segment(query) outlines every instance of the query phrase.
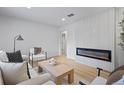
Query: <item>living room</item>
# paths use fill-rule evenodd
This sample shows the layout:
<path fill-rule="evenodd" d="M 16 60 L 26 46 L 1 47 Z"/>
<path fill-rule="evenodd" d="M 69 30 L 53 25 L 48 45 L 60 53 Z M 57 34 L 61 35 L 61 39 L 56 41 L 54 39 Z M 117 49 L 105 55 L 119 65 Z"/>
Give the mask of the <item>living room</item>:
<path fill-rule="evenodd" d="M 13 85 L 17 84 L 22 85 L 38 85 L 42 84 L 49 85 L 92 85 L 101 85 L 110 84 L 108 85 L 117 84 L 123 84 L 118 82 L 123 78 L 124 73 L 124 69 L 123 65 L 124 65 L 123 59 L 124 54 L 123 47 L 118 44 L 124 41 L 120 39 L 121 33 L 123 31 L 119 23 L 120 21 L 123 26 L 123 14 L 124 8 L 114 7 L 54 7 L 0 7 L 0 26 L 1 30 L 0 39 L 0 51 L 2 51 L 2 55 L 6 55 L 6 58 L 0 57 L 2 62 L 0 63 L 1 69 L 1 76 L 3 76 L 4 80 L 1 84 Z M 15 67 L 18 73 L 22 73 L 23 74 L 27 72 L 27 68 L 20 68 L 24 71 L 18 72 L 16 65 L 19 66 L 23 66 L 21 61 L 20 63 L 14 60 L 17 58 L 18 61 L 17 53 L 21 54 L 21 58 L 24 57 L 28 64 L 28 70 L 32 70 L 28 74 L 29 79 L 25 79 L 23 75 L 19 75 L 13 71 Z M 118 73 L 113 75 L 108 75 L 116 72 L 115 69 L 121 70 L 122 71 Z M 13 77 L 17 76 L 23 77 L 18 79 Z M 112 78 L 118 76 L 119 73 L 119 77 L 115 80 Z M 32 48 L 35 53 L 30 53 L 32 52 Z M 12 59 L 16 62 L 11 61 Z M 42 52 L 41 56 L 39 55 Z M 11 72 L 12 70 L 12 74 L 9 73 Z M 39 54 L 37 52 L 41 52 Z"/>

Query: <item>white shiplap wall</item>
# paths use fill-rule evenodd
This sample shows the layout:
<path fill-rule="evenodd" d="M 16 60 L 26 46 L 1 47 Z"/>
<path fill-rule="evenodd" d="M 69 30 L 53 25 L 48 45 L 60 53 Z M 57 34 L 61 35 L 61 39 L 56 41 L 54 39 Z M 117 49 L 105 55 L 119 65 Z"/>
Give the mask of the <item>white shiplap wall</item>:
<path fill-rule="evenodd" d="M 100 67 L 106 70 L 111 71 L 114 69 L 114 30 L 115 32 L 114 23 L 114 9 L 112 8 L 108 10 L 106 10 L 93 16 L 90 16 L 86 18 L 76 22 L 75 23 L 65 27 L 64 30 L 65 28 L 68 32 L 67 47 L 67 53 L 69 58 L 75 58 L 77 62 L 88 65 L 94 67 Z M 77 56 L 75 55 L 76 47 L 89 48 L 101 49 L 110 50 L 112 51 L 112 62 L 105 62 L 100 60 L 88 58 L 86 57 Z"/>

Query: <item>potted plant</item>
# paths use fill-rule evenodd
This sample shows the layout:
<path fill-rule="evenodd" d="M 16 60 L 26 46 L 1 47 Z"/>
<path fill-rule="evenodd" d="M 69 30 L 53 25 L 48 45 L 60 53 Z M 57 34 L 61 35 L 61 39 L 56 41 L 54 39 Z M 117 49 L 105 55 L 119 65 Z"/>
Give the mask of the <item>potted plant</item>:
<path fill-rule="evenodd" d="M 121 42 L 119 44 L 122 48 L 124 51 L 124 16 L 123 19 L 122 19 L 120 23 L 119 21 L 120 28 L 121 26 L 121 31 L 120 36 Z M 124 13 L 122 14 L 124 15 Z"/>

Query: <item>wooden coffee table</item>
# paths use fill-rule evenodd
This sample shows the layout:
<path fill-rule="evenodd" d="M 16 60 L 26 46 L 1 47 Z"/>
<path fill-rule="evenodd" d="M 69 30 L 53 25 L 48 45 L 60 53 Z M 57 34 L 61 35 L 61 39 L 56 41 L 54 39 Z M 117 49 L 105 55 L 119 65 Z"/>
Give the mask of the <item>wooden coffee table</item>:
<path fill-rule="evenodd" d="M 54 65 L 54 66 L 49 64 L 48 61 L 41 61 L 43 62 L 39 62 L 38 64 L 40 68 L 42 68 L 52 75 L 56 84 L 59 85 L 61 84 L 64 77 L 68 75 L 68 83 L 70 84 L 74 82 L 74 69 L 73 68 L 69 66 L 64 64 L 60 64 Z"/>

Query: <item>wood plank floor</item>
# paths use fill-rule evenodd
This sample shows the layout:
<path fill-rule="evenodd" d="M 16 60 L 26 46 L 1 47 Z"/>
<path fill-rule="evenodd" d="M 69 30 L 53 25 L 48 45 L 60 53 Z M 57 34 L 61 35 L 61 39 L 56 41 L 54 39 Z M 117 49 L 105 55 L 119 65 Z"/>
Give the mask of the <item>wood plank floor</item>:
<path fill-rule="evenodd" d="M 82 80 L 87 84 L 90 84 L 97 75 L 97 69 L 83 64 L 77 63 L 75 60 L 69 59 L 64 56 L 56 56 L 58 57 L 54 57 L 58 62 L 66 64 L 70 66 L 74 67 L 75 75 L 75 81 L 79 82 L 77 81 Z M 102 71 L 101 73 L 101 77 L 107 78 L 109 74 L 109 72 Z"/>
<path fill-rule="evenodd" d="M 90 84 L 97 75 L 97 69 L 83 64 L 77 63 L 75 60 L 69 59 L 64 56 L 57 56 L 55 57 L 54 57 L 57 61 L 58 62 L 71 66 L 74 68 L 74 79 L 75 77 L 74 81 L 74 85 L 80 84 L 78 83 L 81 79 L 85 84 Z M 109 74 L 109 72 L 102 71 L 101 74 L 102 77 L 107 78 Z M 38 65 L 36 64 L 37 62 L 33 65 L 36 65 L 34 67 Z M 68 79 L 65 78 L 65 81 L 62 82 L 64 82 Z M 64 84 L 66 84 L 65 82 Z"/>

